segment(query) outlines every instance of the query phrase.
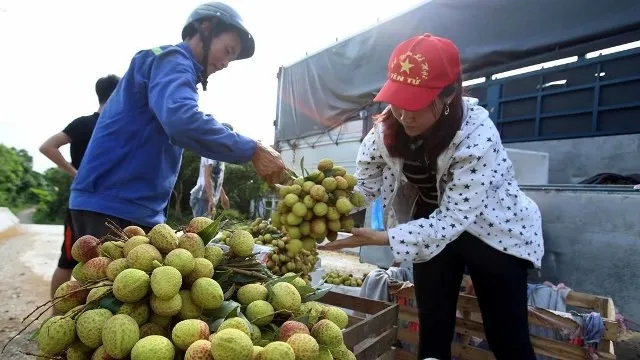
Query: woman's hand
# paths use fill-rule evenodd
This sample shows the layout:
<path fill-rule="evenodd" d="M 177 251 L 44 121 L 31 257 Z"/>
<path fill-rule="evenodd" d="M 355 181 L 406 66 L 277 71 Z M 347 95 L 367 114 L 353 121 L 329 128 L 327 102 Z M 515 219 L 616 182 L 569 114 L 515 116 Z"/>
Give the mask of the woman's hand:
<path fill-rule="evenodd" d="M 318 247 L 318 250 L 337 250 L 345 248 L 351 248 L 363 246 L 382 246 L 389 245 L 388 235 L 386 231 L 378 231 L 367 228 L 353 228 L 351 232 L 352 236 L 341 240 L 336 240 L 328 244 Z"/>

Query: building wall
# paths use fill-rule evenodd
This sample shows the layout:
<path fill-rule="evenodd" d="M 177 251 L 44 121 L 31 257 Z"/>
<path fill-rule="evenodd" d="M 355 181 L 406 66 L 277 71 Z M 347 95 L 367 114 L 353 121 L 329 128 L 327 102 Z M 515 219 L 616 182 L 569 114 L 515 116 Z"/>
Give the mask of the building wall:
<path fill-rule="evenodd" d="M 545 152 L 549 154 L 549 183 L 556 184 L 566 184 L 575 183 L 600 173 L 607 172 L 625 175 L 636 173 L 640 173 L 640 134 L 595 137 L 555 140 L 508 143 L 505 147 L 525 150 Z"/>

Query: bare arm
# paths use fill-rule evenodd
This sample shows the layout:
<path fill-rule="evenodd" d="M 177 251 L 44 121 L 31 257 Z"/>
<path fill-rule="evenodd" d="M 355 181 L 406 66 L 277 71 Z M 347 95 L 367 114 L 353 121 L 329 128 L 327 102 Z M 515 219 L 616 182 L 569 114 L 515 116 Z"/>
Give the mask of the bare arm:
<path fill-rule="evenodd" d="M 211 175 L 212 173 L 212 164 L 206 164 L 204 170 L 204 181 L 205 193 L 209 202 L 213 201 L 213 188 Z"/>
<path fill-rule="evenodd" d="M 59 132 L 48 139 L 40 146 L 39 151 L 57 165 L 60 169 L 64 171 L 73 177 L 75 177 L 77 173 L 77 169 L 76 169 L 64 158 L 59 149 L 62 146 L 70 143 L 71 141 L 68 135 L 62 132 Z"/>

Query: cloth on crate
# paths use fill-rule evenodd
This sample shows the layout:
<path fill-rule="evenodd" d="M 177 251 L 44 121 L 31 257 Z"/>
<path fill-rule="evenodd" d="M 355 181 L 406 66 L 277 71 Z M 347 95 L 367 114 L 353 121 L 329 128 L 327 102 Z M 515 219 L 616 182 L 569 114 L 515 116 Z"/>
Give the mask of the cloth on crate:
<path fill-rule="evenodd" d="M 402 267 L 392 267 L 387 270 L 379 269 L 371 271 L 364 280 L 361 288 L 360 297 L 382 301 L 390 301 L 389 288 L 389 284 L 390 280 L 394 280 L 398 282 L 409 282 L 413 280 L 412 273 L 409 269 Z"/>

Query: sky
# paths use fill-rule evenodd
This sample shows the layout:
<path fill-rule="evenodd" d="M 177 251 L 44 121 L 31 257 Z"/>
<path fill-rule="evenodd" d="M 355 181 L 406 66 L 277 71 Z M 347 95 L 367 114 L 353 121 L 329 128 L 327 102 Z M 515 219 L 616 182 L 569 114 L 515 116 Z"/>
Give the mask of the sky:
<path fill-rule="evenodd" d="M 159 1 L 143 0 L 114 0 L 108 1 L 82 0 L 48 1 L 0 0 L 0 41 L 3 51 L 0 61 L 0 143 L 27 150 L 34 158 L 34 169 L 41 172 L 55 165 L 38 152 L 39 145 L 50 136 L 62 130 L 72 119 L 95 112 L 98 106 L 94 87 L 96 79 L 111 73 L 123 76 L 132 57 L 137 51 L 162 45 L 179 43 L 181 30 L 189 12 L 204 0 Z M 256 40 L 256 52 L 253 58 L 234 62 L 225 70 L 210 76 L 208 90 L 200 93 L 200 110 L 212 114 L 218 121 L 231 123 L 238 132 L 269 144 L 273 142 L 278 66 L 289 65 L 334 43 L 350 36 L 420 4 L 424 0 L 269 0 L 227 0 L 242 16 Z M 60 150 L 69 159 L 67 145 Z"/>

